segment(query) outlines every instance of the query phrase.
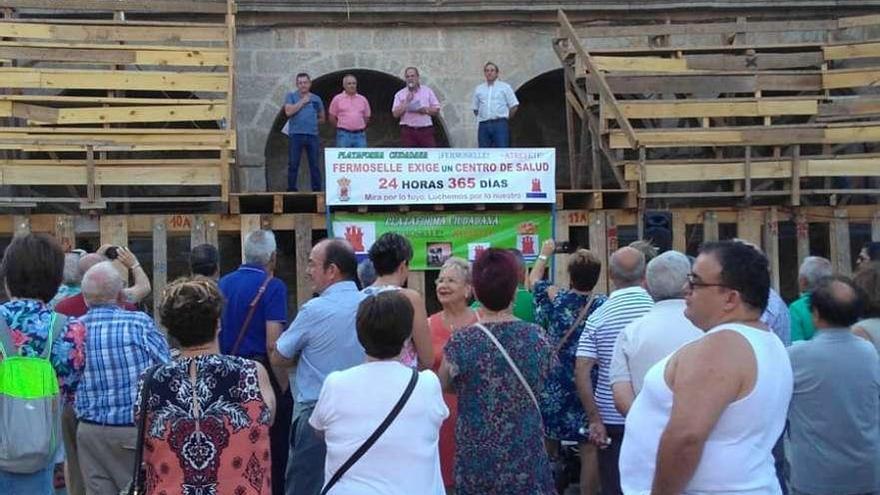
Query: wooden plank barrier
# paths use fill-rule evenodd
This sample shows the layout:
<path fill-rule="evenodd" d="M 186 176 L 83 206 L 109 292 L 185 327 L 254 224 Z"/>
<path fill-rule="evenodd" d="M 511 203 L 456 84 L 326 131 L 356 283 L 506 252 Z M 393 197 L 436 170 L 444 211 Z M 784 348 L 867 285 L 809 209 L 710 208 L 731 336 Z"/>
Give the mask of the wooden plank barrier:
<path fill-rule="evenodd" d="M 0 185 L 20 186 L 15 197 L 0 198 L 0 202 L 12 203 L 25 199 L 38 203 L 45 202 L 49 186 L 63 186 L 83 208 L 100 209 L 109 202 L 122 202 L 128 199 L 101 193 L 104 186 L 126 186 L 133 202 L 227 202 L 230 191 L 229 160 L 233 160 L 236 143 L 232 110 L 235 6 L 233 0 L 190 1 L 74 0 L 62 3 L 45 0 L 0 0 L 0 6 L 19 12 L 0 21 L 0 59 L 7 61 L 0 69 L 0 117 L 9 123 L 0 128 Z M 160 14 L 161 21 L 149 20 L 127 21 L 123 15 L 130 8 L 133 13 Z M 204 22 L 185 22 L 195 14 Z M 76 13 L 77 19 L 66 18 L 65 13 Z"/>
<path fill-rule="evenodd" d="M 690 23 L 669 21 L 612 28 L 618 35 L 642 39 L 623 48 L 588 48 L 589 42 L 603 37 L 612 27 L 589 26 L 574 30 L 564 13 L 559 13 L 560 36 L 553 45 L 566 74 L 566 105 L 582 122 L 569 119 L 569 137 L 575 128 L 586 128 L 606 156 L 612 170 L 622 170 L 627 187 L 636 193 L 643 208 L 687 205 L 684 198 L 712 198 L 715 204 L 816 204 L 815 196 L 832 206 L 841 200 L 874 203 L 880 194 L 875 177 L 880 176 L 877 146 L 880 142 L 880 100 L 873 91 L 880 77 L 880 41 L 871 28 L 839 33 L 846 28 L 880 26 L 880 15 L 785 22 L 739 19 L 735 22 Z M 763 42 L 744 44 L 744 33 L 784 33 L 809 28 L 823 33 L 823 41 L 799 43 L 772 43 L 773 36 L 755 37 Z M 726 44 L 706 44 L 702 35 L 725 30 Z M 849 177 L 861 178 L 859 187 L 831 187 Z M 667 42 L 657 47 L 650 36 L 664 36 Z M 668 43 L 671 34 L 678 35 L 675 43 Z M 587 165 L 573 162 L 573 168 Z"/>
<path fill-rule="evenodd" d="M 152 279 L 154 308 L 158 303 L 162 291 L 170 278 L 186 274 L 180 271 L 189 254 L 169 251 L 171 238 L 189 238 L 191 247 L 203 241 L 211 242 L 209 230 L 214 230 L 219 239 L 241 236 L 260 228 L 268 228 L 278 232 L 293 231 L 295 241 L 292 256 L 297 268 L 280 275 L 299 305 L 311 298 L 311 288 L 305 276 L 306 262 L 317 232 L 326 229 L 324 214 L 310 214 L 242 215 L 106 215 L 98 217 L 40 214 L 34 215 L 0 216 L 0 236 L 42 231 L 59 236 L 68 248 L 77 247 L 76 239 L 86 240 L 97 236 L 102 243 L 128 245 L 130 239 L 149 239 L 151 250 L 136 252 Z M 672 210 L 674 247 L 684 252 L 690 244 L 718 238 L 712 224 L 737 224 L 736 235 L 753 242 L 764 250 L 770 260 L 773 287 L 789 289 L 784 295 L 790 299 L 797 296 L 795 286 L 798 264 L 789 261 L 797 255 L 793 250 L 781 250 L 782 242 L 806 245 L 805 253 L 827 256 L 832 260 L 836 272 L 845 274 L 851 271 L 850 223 L 879 223 L 880 218 L 871 206 L 803 207 L 792 209 L 783 207 L 717 208 L 710 210 L 691 208 Z M 603 293 L 614 290 L 607 277 L 608 258 L 618 247 L 617 233 L 620 228 L 632 228 L 638 224 L 637 210 L 558 210 L 557 215 L 557 238 L 561 240 L 570 235 L 568 230 L 573 227 L 589 227 L 589 246 L 604 264 L 596 290 Z M 822 244 L 810 246 L 809 239 L 798 234 L 796 239 L 781 238 L 779 225 L 784 222 L 827 225 L 829 253 L 819 251 Z M 243 255 L 236 246 L 230 253 L 228 242 L 216 242 L 226 266 L 238 265 Z M 412 272 L 409 286 L 422 292 L 430 291 L 424 272 Z M 685 231 L 688 226 L 704 224 L 704 236 L 687 242 Z M 566 257 L 560 255 L 554 261 L 563 267 Z M 569 282 L 557 277 L 555 283 L 564 287 Z M 172 264 L 176 265 L 175 271 L 169 270 Z"/>

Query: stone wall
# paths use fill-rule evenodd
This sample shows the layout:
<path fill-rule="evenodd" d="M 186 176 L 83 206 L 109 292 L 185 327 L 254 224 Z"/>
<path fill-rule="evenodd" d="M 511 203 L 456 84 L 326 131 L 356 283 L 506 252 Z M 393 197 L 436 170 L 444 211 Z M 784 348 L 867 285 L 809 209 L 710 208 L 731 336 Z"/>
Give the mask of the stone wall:
<path fill-rule="evenodd" d="M 368 28 L 256 28 L 240 29 L 237 36 L 236 67 L 236 122 L 238 133 L 238 164 L 241 170 L 239 186 L 242 191 L 265 191 L 265 153 L 268 139 L 286 92 L 293 90 L 292 75 L 301 71 L 309 72 L 314 80 L 326 74 L 346 70 L 363 69 L 381 72 L 400 79 L 406 66 L 413 65 L 420 69 L 422 83 L 431 87 L 442 103 L 441 124 L 445 129 L 451 147 L 476 147 L 476 123 L 470 108 L 472 91 L 483 79 L 482 66 L 490 59 L 500 66 L 502 79 L 511 84 L 515 90 L 533 78 L 561 67 L 550 45 L 556 30 L 550 27 L 482 27 Z M 391 112 L 385 108 L 374 108 L 374 112 Z"/>

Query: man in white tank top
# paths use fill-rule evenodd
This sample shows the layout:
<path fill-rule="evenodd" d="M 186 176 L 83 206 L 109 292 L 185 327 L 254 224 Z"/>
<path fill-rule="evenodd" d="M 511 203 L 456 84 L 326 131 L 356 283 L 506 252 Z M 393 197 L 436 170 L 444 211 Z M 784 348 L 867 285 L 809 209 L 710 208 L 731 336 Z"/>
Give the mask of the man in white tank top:
<path fill-rule="evenodd" d="M 783 430 L 788 406 L 792 393 L 792 373 L 788 355 L 781 341 L 759 321 L 768 299 L 770 284 L 767 258 L 752 247 L 737 242 L 725 241 L 704 245 L 688 279 L 685 316 L 706 333 L 704 337 L 683 347 L 651 368 L 627 418 L 620 460 L 621 485 L 625 494 L 696 494 L 713 493 L 757 495 L 782 493 L 775 474 L 771 449 Z"/>

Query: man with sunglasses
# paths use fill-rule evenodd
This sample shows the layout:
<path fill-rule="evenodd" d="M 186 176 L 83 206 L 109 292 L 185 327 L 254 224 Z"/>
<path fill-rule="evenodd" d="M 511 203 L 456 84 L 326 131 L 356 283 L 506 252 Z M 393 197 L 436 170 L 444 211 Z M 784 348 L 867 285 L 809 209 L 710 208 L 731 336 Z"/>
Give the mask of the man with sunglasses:
<path fill-rule="evenodd" d="M 770 284 L 767 257 L 752 247 L 734 240 L 704 244 L 688 278 L 685 316 L 706 334 L 696 341 L 683 347 L 651 368 L 646 375 L 642 392 L 637 396 L 628 416 L 621 455 L 621 482 L 625 493 L 679 494 L 684 492 L 777 494 L 782 492 L 775 473 L 772 449 L 783 430 L 793 385 L 790 361 L 782 343 L 760 320 L 768 299 Z"/>

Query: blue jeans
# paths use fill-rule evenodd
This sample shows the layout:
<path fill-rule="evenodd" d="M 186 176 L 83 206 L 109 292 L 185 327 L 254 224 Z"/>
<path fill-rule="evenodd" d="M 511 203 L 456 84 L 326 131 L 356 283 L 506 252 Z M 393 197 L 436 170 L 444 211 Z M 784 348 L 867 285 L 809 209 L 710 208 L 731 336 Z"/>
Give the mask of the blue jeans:
<path fill-rule="evenodd" d="M 508 119 L 495 119 L 492 120 L 480 122 L 478 128 L 478 146 L 481 148 L 505 148 L 510 146 Z"/>
<path fill-rule="evenodd" d="M 288 180 L 288 191 L 297 191 L 297 182 L 299 167 L 303 149 L 305 149 L 309 163 L 309 167 L 312 191 L 321 191 L 321 175 L 318 162 L 319 143 L 319 139 L 317 135 L 305 134 L 291 134 L 289 137 L 289 157 Z"/>
<path fill-rule="evenodd" d="M 326 444 L 308 422 L 317 402 L 302 402 L 294 405 L 290 439 L 290 450 L 287 465 L 285 489 L 285 495 L 320 495 L 324 482 L 324 469 L 326 453 Z"/>
<path fill-rule="evenodd" d="M 365 131 L 353 132 L 342 129 L 337 129 L 336 140 L 336 147 L 341 148 L 367 148 L 367 143 Z"/>
<path fill-rule="evenodd" d="M 54 494 L 53 480 L 54 464 L 50 463 L 47 467 L 34 473 L 22 474 L 16 473 L 12 473 L 0 470 L 0 494 L 47 495 Z"/>

